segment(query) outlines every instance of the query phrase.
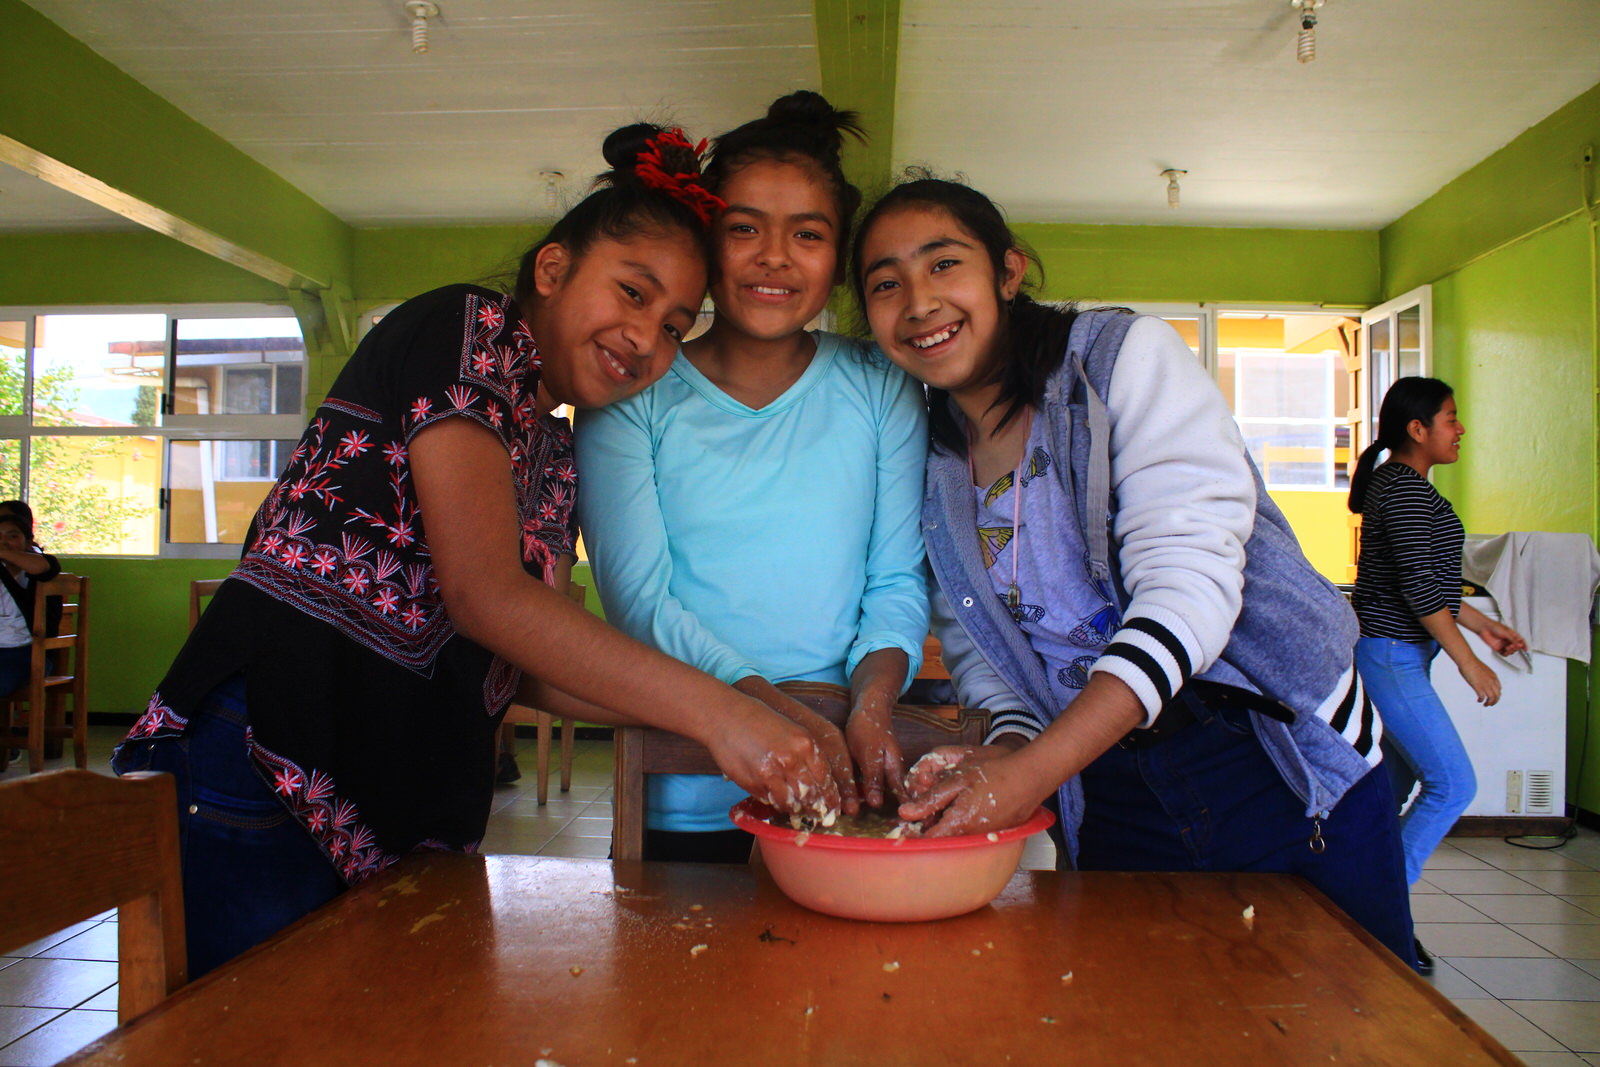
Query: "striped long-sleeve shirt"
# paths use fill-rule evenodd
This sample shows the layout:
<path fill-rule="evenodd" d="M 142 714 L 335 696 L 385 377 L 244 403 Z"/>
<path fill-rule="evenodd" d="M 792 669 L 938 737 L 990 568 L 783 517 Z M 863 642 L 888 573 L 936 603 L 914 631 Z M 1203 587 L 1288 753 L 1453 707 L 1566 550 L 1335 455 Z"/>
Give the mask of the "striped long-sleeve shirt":
<path fill-rule="evenodd" d="M 1353 601 L 1362 637 L 1382 637 L 1421 643 L 1433 639 L 1418 619 L 1447 607 L 1454 616 L 1460 609 L 1463 525 L 1448 502 L 1413 468 L 1401 462 L 1389 462 L 1375 469 L 1365 495 L 1358 571 Z"/>

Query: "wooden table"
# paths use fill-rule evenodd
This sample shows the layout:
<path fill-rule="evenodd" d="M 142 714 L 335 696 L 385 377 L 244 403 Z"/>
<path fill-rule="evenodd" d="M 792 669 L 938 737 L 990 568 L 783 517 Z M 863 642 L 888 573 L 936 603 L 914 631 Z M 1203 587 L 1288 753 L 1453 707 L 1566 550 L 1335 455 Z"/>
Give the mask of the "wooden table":
<path fill-rule="evenodd" d="M 860 923 L 815 914 L 790 903 L 759 868 L 431 854 L 411 858 L 85 1050 L 74 1063 L 489 1064 L 631 1065 L 692 1064 L 1161 1064 L 1360 1063 L 1438 1065 L 1520 1062 L 1297 880 L 1285 876 L 1020 872 L 992 906 L 953 920 L 909 925 Z"/>

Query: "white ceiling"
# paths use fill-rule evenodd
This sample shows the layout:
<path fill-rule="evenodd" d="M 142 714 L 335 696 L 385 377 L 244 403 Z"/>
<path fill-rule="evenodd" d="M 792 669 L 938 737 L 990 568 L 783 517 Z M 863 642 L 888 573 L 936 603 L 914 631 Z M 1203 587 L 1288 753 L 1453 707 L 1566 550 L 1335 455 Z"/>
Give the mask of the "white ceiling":
<path fill-rule="evenodd" d="M 1295 12 L 1282 0 L 903 0 L 894 158 L 960 173 L 1007 206 L 1014 220 L 1363 228 L 1381 227 L 1600 79 L 1600 0 L 1328 0 L 1319 13 L 1318 60 L 1306 66 L 1294 61 Z M 34 9 L 355 226 L 514 222 L 549 214 L 540 170 L 564 171 L 563 202 L 601 165 L 596 147 L 604 132 L 636 117 L 670 118 L 702 136 L 756 115 L 773 96 L 820 80 L 811 4 L 805 0 L 585 0 L 442 0 L 429 54 L 412 56 L 401 0 L 28 0 Z M 94 209 L 71 211 L 55 197 L 13 195 L 21 176 L 0 168 L 0 230 L 94 228 Z M 1162 168 L 1187 168 L 1180 209 L 1167 209 Z"/>
<path fill-rule="evenodd" d="M 1295 61 L 1296 20 L 1287 0 L 1022 0 L 979 6 L 961 0 L 904 0 L 895 156 L 959 170 L 1021 220 L 1354 228 L 1384 226 L 1600 79 L 1600 3 L 1595 0 L 1328 0 L 1320 10 L 1315 62 Z M 1186 168 L 1179 210 L 1168 210 L 1161 169 Z"/>

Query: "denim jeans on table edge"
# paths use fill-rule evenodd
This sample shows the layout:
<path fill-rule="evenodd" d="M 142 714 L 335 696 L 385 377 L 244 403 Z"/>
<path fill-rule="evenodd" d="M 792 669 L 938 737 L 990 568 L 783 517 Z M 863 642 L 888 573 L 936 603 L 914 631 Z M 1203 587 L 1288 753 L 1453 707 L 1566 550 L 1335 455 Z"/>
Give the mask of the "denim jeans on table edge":
<path fill-rule="evenodd" d="M 1359 779 L 1320 826 L 1325 848 L 1320 854 L 1309 847 L 1316 821 L 1305 816 L 1305 804 L 1287 787 L 1256 738 L 1245 713 L 1217 713 L 1185 694 L 1199 721 L 1148 749 L 1130 750 L 1114 746 L 1084 769 L 1085 817 L 1080 836 L 1081 870 L 1199 871 L 1286 873 L 1302 876 L 1403 961 L 1415 966 L 1412 922 L 1393 794 L 1381 767 Z"/>
<path fill-rule="evenodd" d="M 216 687 L 195 713 L 184 736 L 151 741 L 131 738 L 119 749 L 113 765 L 119 774 L 139 770 L 166 771 L 176 778 L 189 977 L 194 979 L 264 940 L 343 891 L 343 881 L 311 837 L 261 779 L 248 758 L 242 679 L 235 678 Z"/>
<path fill-rule="evenodd" d="M 1423 865 L 1476 795 L 1477 782 L 1470 758 L 1429 676 L 1429 666 L 1440 649 L 1436 641 L 1417 643 L 1386 638 L 1362 638 L 1357 641 L 1356 663 L 1364 688 L 1382 717 L 1385 745 L 1400 755 L 1420 785 L 1420 792 L 1400 822 L 1408 882 L 1414 883 L 1422 876 Z"/>

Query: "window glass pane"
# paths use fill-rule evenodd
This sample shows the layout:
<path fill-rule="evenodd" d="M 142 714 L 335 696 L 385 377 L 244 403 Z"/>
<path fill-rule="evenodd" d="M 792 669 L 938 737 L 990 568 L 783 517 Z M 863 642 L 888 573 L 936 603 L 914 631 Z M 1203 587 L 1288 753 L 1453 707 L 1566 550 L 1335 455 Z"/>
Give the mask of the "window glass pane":
<path fill-rule="evenodd" d="M 157 544 L 157 496 L 160 483 L 161 451 L 159 438 L 132 434 L 117 436 L 35 436 L 31 438 L 28 497 L 36 516 L 36 533 L 40 542 L 52 553 L 156 554 Z"/>
<path fill-rule="evenodd" d="M 1359 322 L 1345 316 L 1294 312 L 1234 313 L 1218 316 L 1218 379 L 1269 487 L 1338 489 L 1348 481 L 1344 467 L 1349 455 L 1349 432 L 1343 421 L 1348 405 L 1349 378 L 1344 359 L 1359 334 Z"/>
<path fill-rule="evenodd" d="M 1397 312 L 1396 323 L 1398 336 L 1397 355 L 1397 368 L 1399 376 L 1422 376 L 1421 313 L 1421 306 L 1414 305 Z"/>
<path fill-rule="evenodd" d="M 292 440 L 177 440 L 170 443 L 168 541 L 177 544 L 242 544 L 250 522 L 264 497 L 286 465 L 297 443 Z"/>
<path fill-rule="evenodd" d="M 177 345 L 173 406 L 174 414 L 300 414 L 303 406 L 303 386 L 306 355 L 297 320 L 291 317 L 179 320 L 176 325 Z"/>
<path fill-rule="evenodd" d="M 1271 416 L 1305 418 L 1326 418 L 1331 413 L 1332 399 L 1327 388 L 1329 361 L 1326 357 L 1308 357 L 1255 352 L 1237 352 L 1235 413 L 1239 416 Z"/>
<path fill-rule="evenodd" d="M 159 314 L 131 315 L 88 314 L 84 315 L 43 315 L 35 319 L 33 422 L 47 426 L 151 426 L 157 423 L 157 401 L 164 370 L 167 317 Z"/>
<path fill-rule="evenodd" d="M 1389 320 L 1385 318 L 1373 321 L 1369 327 L 1370 350 L 1368 360 L 1369 374 L 1369 418 L 1375 430 L 1378 412 L 1382 401 L 1395 377 Z"/>
<path fill-rule="evenodd" d="M 23 403 L 25 362 L 26 323 L 18 321 L 0 321 L 0 416 L 17 416 L 25 414 Z"/>
<path fill-rule="evenodd" d="M 1202 359 L 1200 347 L 1200 323 L 1198 317 L 1190 316 L 1162 315 L 1163 320 L 1176 329 L 1182 339 L 1198 359 Z"/>
<path fill-rule="evenodd" d="M 1327 465 L 1333 460 L 1334 430 L 1329 423 L 1301 422 L 1280 422 L 1241 418 L 1240 423 L 1248 448 L 1268 485 L 1291 486 L 1326 486 L 1331 485 Z"/>

